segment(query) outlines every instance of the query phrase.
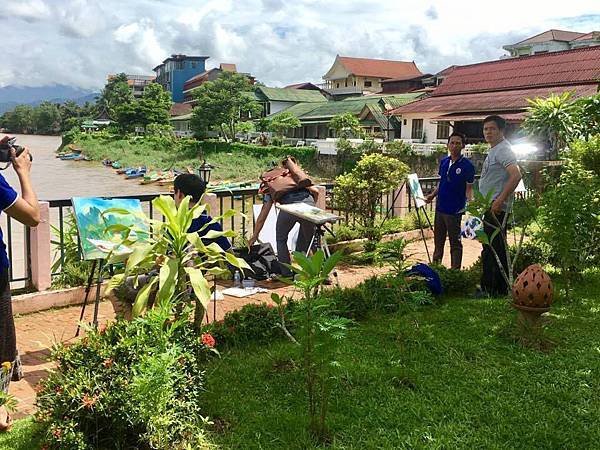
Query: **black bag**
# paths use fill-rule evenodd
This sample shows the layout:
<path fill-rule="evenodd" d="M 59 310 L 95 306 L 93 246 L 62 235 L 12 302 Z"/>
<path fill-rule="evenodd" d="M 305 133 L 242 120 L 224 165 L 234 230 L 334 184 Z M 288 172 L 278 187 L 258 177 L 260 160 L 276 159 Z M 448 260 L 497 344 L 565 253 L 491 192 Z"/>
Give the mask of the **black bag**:
<path fill-rule="evenodd" d="M 273 274 L 280 274 L 282 269 L 270 243 L 259 243 L 250 247 L 250 249 L 246 248 L 234 250 L 235 256 L 244 260 L 252 269 L 252 271 L 245 270 L 245 277 L 252 278 L 258 280 L 264 280 L 268 278 Z"/>

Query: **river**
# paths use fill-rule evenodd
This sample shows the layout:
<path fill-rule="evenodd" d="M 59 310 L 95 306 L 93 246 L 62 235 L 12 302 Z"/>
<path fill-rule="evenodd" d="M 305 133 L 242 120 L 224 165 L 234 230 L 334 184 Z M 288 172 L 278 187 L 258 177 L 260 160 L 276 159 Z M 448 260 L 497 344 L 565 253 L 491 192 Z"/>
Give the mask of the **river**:
<path fill-rule="evenodd" d="M 61 137 L 57 136 L 17 135 L 17 143 L 28 147 L 33 155 L 32 176 L 33 185 L 40 200 L 68 199 L 75 196 L 106 196 L 147 194 L 167 191 L 167 188 L 156 185 L 139 185 L 139 179 L 127 180 L 121 175 L 116 174 L 114 169 L 103 167 L 99 162 L 73 161 L 63 161 L 55 157 L 55 152 L 61 144 Z M 12 186 L 18 190 L 18 180 L 13 169 L 9 167 L 1 173 Z"/>
<path fill-rule="evenodd" d="M 28 147 L 33 157 L 32 174 L 32 184 L 40 200 L 69 199 L 76 196 L 109 196 L 147 194 L 166 192 L 169 188 L 156 185 L 139 185 L 139 179 L 127 180 L 113 169 L 104 167 L 99 162 L 73 161 L 63 161 L 55 157 L 55 152 L 61 144 L 61 137 L 54 136 L 16 135 L 18 144 Z M 13 220 L 10 232 L 11 238 L 11 247 L 9 253 L 13 278 L 25 277 L 25 262 L 24 227 Z M 11 166 L 0 172 L 12 187 L 20 193 L 19 181 Z M 0 226 L 4 235 L 4 242 L 8 244 L 8 230 L 5 213 L 0 218 Z M 57 208 L 51 208 L 50 223 L 57 226 L 59 221 Z M 24 282 L 14 282 L 10 284 L 14 288 L 20 288 L 24 286 Z"/>

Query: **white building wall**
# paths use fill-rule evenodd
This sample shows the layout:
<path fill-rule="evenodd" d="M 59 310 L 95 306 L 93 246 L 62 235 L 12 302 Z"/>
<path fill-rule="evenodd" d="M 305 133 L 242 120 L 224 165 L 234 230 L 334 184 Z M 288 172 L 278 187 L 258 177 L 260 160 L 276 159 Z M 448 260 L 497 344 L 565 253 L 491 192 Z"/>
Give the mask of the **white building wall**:
<path fill-rule="evenodd" d="M 447 140 L 437 140 L 437 122 L 432 119 L 447 113 L 446 112 L 426 113 L 415 113 L 403 114 L 400 119 L 402 124 L 400 138 L 405 141 L 419 143 L 424 141 L 418 139 L 412 140 L 412 119 L 423 119 L 423 128 L 425 135 L 425 143 L 436 143 L 445 144 Z M 403 122 L 406 118 L 406 124 Z"/>

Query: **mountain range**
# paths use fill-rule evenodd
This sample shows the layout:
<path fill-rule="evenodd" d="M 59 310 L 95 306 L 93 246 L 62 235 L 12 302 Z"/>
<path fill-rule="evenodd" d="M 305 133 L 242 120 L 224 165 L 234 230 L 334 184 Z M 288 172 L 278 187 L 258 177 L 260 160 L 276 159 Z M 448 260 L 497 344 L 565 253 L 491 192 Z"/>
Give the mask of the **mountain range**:
<path fill-rule="evenodd" d="M 35 106 L 44 101 L 49 101 L 53 103 L 63 103 L 66 101 L 71 100 L 82 106 L 87 101 L 94 102 L 99 93 L 93 91 L 70 86 L 69 85 L 53 85 L 36 87 L 20 86 L 11 85 L 0 87 L 0 115 L 7 111 L 12 111 L 18 104 L 25 104 Z"/>

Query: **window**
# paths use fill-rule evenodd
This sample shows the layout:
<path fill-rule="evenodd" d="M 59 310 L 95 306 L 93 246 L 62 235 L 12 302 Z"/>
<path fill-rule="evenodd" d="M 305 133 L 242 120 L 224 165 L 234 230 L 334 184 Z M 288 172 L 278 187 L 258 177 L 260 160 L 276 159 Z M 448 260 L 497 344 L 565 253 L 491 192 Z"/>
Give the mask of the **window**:
<path fill-rule="evenodd" d="M 196 68 L 198 64 L 196 61 L 192 61 L 191 63 L 191 67 L 194 68 Z"/>
<path fill-rule="evenodd" d="M 340 84 L 338 83 L 336 83 L 336 88 L 339 88 L 340 86 Z"/>
<path fill-rule="evenodd" d="M 184 68 L 184 61 L 176 61 L 175 64 L 175 70 L 183 70 Z"/>
<path fill-rule="evenodd" d="M 443 122 L 438 122 L 437 127 L 437 139 L 446 139 L 449 137 L 450 133 L 450 126 L 448 121 L 441 121 Z"/>
<path fill-rule="evenodd" d="M 423 119 L 412 119 L 412 128 L 411 139 L 419 139 L 419 140 L 423 138 Z"/>
<path fill-rule="evenodd" d="M 348 85 L 348 81 L 346 79 L 345 81 L 345 87 L 349 86 Z"/>
<path fill-rule="evenodd" d="M 353 81 L 353 86 L 356 86 L 356 80 Z"/>
<path fill-rule="evenodd" d="M 370 81 L 365 81 L 364 84 L 365 87 L 370 87 L 372 86 L 372 82 Z"/>

